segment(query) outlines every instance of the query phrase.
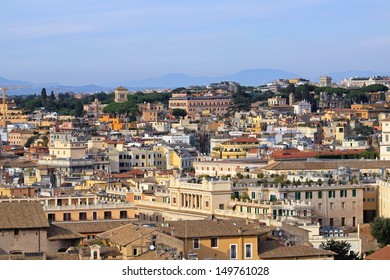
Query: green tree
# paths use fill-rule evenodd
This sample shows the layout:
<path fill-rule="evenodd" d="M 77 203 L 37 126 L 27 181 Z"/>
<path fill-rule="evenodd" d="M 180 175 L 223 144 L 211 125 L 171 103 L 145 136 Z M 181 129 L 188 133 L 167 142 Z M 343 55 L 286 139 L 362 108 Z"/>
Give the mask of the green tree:
<path fill-rule="evenodd" d="M 83 106 L 82 102 L 78 100 L 75 105 L 74 113 L 75 117 L 80 117 L 82 116 L 84 112 L 83 110 Z"/>
<path fill-rule="evenodd" d="M 331 239 L 326 242 L 322 242 L 320 246 L 321 249 L 332 251 L 338 254 L 339 255 L 335 256 L 335 260 L 357 260 L 361 259 L 359 255 L 356 253 L 350 250 L 351 248 L 351 244 L 346 241 L 337 241 L 333 239 Z"/>
<path fill-rule="evenodd" d="M 42 88 L 41 92 L 41 96 L 42 100 L 46 100 L 47 98 L 47 93 L 45 88 Z"/>
<path fill-rule="evenodd" d="M 38 137 L 34 135 L 34 136 L 29 137 L 26 142 L 24 146 L 27 148 L 29 148 L 34 142 L 37 138 Z"/>
<path fill-rule="evenodd" d="M 372 236 L 383 246 L 390 244 L 390 218 L 378 217 L 376 217 L 370 224 Z"/>
<path fill-rule="evenodd" d="M 172 110 L 172 114 L 176 117 L 185 117 L 187 115 L 187 111 L 183 109 L 177 108 L 176 108 Z"/>

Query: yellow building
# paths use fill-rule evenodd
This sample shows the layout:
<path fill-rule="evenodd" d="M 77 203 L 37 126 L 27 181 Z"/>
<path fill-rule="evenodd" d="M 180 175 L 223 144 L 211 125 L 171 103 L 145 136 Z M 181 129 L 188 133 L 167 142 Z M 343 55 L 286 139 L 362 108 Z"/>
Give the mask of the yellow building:
<path fill-rule="evenodd" d="M 111 129 L 115 131 L 123 130 L 125 127 L 125 123 L 121 120 L 123 119 L 117 118 L 112 118 L 108 115 L 104 115 L 98 118 L 100 122 L 108 123 Z"/>
<path fill-rule="evenodd" d="M 390 183 L 385 181 L 380 180 L 382 181 L 379 181 L 378 190 L 378 216 L 381 217 L 390 218 Z"/>
<path fill-rule="evenodd" d="M 82 159 L 86 154 L 86 146 L 85 142 L 81 141 L 68 141 L 54 140 L 54 145 L 49 148 L 49 153 L 52 157 L 61 158 Z"/>
<path fill-rule="evenodd" d="M 237 137 L 239 138 L 232 139 L 219 144 L 211 150 L 211 154 L 212 158 L 217 159 L 229 159 L 242 158 L 246 158 L 247 153 L 250 149 L 259 147 L 259 140 L 253 137 Z"/>
<path fill-rule="evenodd" d="M 258 241 L 260 237 L 268 232 L 268 229 L 260 229 L 259 225 L 252 224 L 243 219 L 218 219 L 213 217 L 203 220 L 193 220 L 169 222 L 162 222 L 158 224 L 160 229 L 165 233 L 184 241 L 184 254 L 186 258 L 204 260 L 204 259 L 225 260 L 258 260 Z"/>

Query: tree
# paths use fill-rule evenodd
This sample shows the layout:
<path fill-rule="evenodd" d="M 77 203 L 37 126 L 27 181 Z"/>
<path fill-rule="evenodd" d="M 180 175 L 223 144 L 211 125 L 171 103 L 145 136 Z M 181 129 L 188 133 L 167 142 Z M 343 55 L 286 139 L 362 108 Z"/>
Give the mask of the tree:
<path fill-rule="evenodd" d="M 81 101 L 77 101 L 75 105 L 75 111 L 74 115 L 77 117 L 81 117 L 83 114 L 83 105 Z"/>
<path fill-rule="evenodd" d="M 27 148 L 29 148 L 34 142 L 37 138 L 37 136 L 35 135 L 30 137 L 29 137 L 26 142 L 24 146 Z"/>
<path fill-rule="evenodd" d="M 383 246 L 390 244 L 390 218 L 378 217 L 376 217 L 370 224 L 372 236 Z"/>
<path fill-rule="evenodd" d="M 187 115 L 187 111 L 183 109 L 177 108 L 176 108 L 172 110 L 172 114 L 176 117 L 185 117 Z"/>
<path fill-rule="evenodd" d="M 41 96 L 42 100 L 46 100 L 47 98 L 47 93 L 45 88 L 42 88 L 41 92 Z"/>
<path fill-rule="evenodd" d="M 361 259 L 359 255 L 356 253 L 350 250 L 351 248 L 351 244 L 346 241 L 337 241 L 333 239 L 331 239 L 326 242 L 322 242 L 320 246 L 321 249 L 332 251 L 338 254 L 339 255 L 335 256 L 335 260 L 357 260 Z"/>

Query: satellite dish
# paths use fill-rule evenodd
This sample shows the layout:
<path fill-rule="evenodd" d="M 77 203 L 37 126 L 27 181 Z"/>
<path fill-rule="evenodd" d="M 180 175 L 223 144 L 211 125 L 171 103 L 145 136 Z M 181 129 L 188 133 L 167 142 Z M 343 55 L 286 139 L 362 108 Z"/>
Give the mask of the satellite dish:
<path fill-rule="evenodd" d="M 153 244 L 149 246 L 149 250 L 152 251 L 156 248 L 155 247 Z"/>

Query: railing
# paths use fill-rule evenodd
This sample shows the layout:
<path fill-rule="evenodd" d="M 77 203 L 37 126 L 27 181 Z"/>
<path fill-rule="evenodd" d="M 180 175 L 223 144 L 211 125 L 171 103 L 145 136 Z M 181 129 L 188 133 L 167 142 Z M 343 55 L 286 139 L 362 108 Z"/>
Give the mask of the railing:
<path fill-rule="evenodd" d="M 100 203 L 98 204 L 93 204 L 73 205 L 67 205 L 61 206 L 53 205 L 43 206 L 44 210 L 47 211 L 54 211 L 73 210 L 83 210 L 104 209 L 112 209 L 131 208 L 135 206 L 134 203 L 103 203 L 105 204 Z"/>

